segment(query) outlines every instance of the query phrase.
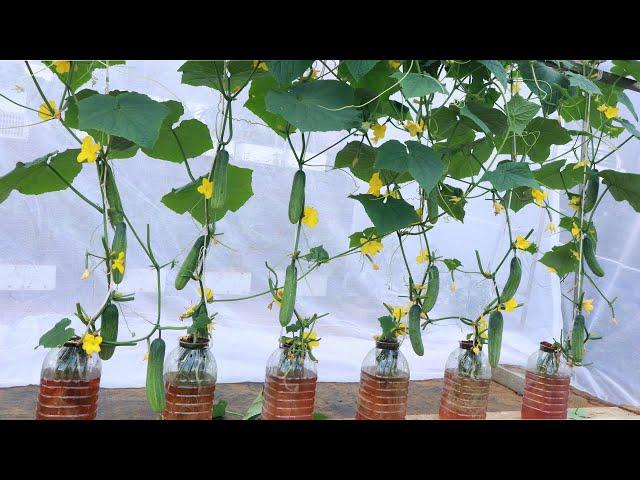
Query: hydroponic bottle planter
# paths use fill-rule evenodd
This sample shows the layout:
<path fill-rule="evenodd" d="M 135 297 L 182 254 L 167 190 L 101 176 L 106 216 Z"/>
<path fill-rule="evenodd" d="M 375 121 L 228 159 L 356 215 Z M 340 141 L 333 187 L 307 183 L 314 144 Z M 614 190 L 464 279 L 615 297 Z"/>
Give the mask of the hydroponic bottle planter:
<path fill-rule="evenodd" d="M 398 342 L 388 342 L 378 341 L 375 348 L 368 353 L 363 362 L 357 403 L 356 420 L 401 420 L 405 419 L 407 408 L 407 400 L 410 374 L 408 364 L 404 355 L 400 352 Z"/>
<path fill-rule="evenodd" d="M 36 412 L 36 420 L 92 420 L 96 418 L 101 372 L 101 361 L 97 355 L 88 356 L 82 349 L 80 338 L 76 337 L 65 343 L 63 347 L 52 349 L 45 358 L 41 372 L 41 377 Z"/>
<path fill-rule="evenodd" d="M 540 342 L 540 349 L 532 354 L 528 361 L 525 376 L 525 385 L 521 413 L 521 419 L 566 419 L 570 387 L 571 371 L 562 358 L 559 352 L 555 351 L 552 345 L 547 342 Z"/>
<path fill-rule="evenodd" d="M 217 368 L 215 359 L 210 349 L 208 339 L 199 339 L 194 343 L 190 337 L 182 337 L 178 346 L 170 353 L 165 362 L 164 371 L 164 377 L 166 404 L 161 416 L 162 420 L 211 420 L 215 389 L 217 378 Z"/>
<path fill-rule="evenodd" d="M 311 361 L 305 353 L 292 354 L 287 346 L 282 346 L 269 357 L 266 371 L 266 375 L 263 396 L 262 420 L 312 420 L 315 401 L 317 377 L 315 362 Z"/>
<path fill-rule="evenodd" d="M 478 354 L 473 351 L 473 341 L 460 341 L 460 347 L 452 352 L 445 365 L 444 383 L 439 412 L 439 419 L 472 420 L 481 420 L 486 418 L 486 414 L 491 377 L 491 368 L 488 362 L 487 356 L 481 349 Z"/>

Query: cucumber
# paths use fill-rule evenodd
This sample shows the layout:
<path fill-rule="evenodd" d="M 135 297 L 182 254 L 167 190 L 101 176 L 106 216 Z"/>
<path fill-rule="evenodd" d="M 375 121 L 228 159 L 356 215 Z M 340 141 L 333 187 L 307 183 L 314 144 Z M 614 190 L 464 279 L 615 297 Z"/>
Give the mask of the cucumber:
<path fill-rule="evenodd" d="M 166 404 L 164 387 L 163 382 L 163 368 L 165 352 L 165 342 L 160 338 L 156 338 L 151 343 L 149 349 L 146 382 L 146 394 L 148 402 L 154 412 L 160 412 L 164 409 Z"/>
<path fill-rule="evenodd" d="M 211 205 L 212 209 L 219 209 L 225 204 L 227 192 L 227 174 L 229 159 L 229 153 L 225 150 L 220 150 L 217 155 L 214 164 L 212 180 L 213 182 L 213 193 L 211 201 Z"/>
<path fill-rule="evenodd" d="M 293 224 L 297 224 L 300 220 L 303 214 L 305 201 L 305 190 L 306 176 L 304 170 L 299 170 L 294 174 L 290 196 L 288 213 L 290 222 Z"/>
<path fill-rule="evenodd" d="M 572 331 L 572 338 L 571 343 L 573 360 L 576 362 L 581 362 L 583 358 L 584 353 L 585 329 L 585 319 L 582 314 L 578 314 L 575 319 Z"/>
<path fill-rule="evenodd" d="M 284 292 L 280 307 L 279 318 L 280 323 L 284 328 L 289 324 L 293 315 L 295 305 L 297 285 L 297 269 L 294 263 L 292 263 L 287 266 L 286 270 L 284 288 Z"/>
<path fill-rule="evenodd" d="M 414 351 L 418 356 L 422 356 L 424 353 L 424 348 L 422 340 L 420 325 L 420 317 L 421 309 L 419 305 L 415 304 L 410 308 L 408 315 L 409 319 L 409 335 L 412 347 Z"/>
<path fill-rule="evenodd" d="M 584 192 L 583 208 L 583 212 L 587 213 L 591 211 L 594 207 L 598 196 L 599 186 L 599 180 L 598 171 L 595 169 L 593 169 L 587 181 Z"/>
<path fill-rule="evenodd" d="M 111 167 L 106 165 L 105 177 L 104 182 L 105 194 L 107 202 L 107 212 L 109 220 L 113 228 L 118 224 L 124 221 L 124 215 L 121 201 Z"/>
<path fill-rule="evenodd" d="M 117 340 L 118 328 L 118 321 L 119 313 L 117 307 L 112 304 L 108 304 L 105 308 L 101 316 L 100 336 L 102 337 L 103 341 L 108 341 L 113 342 Z M 115 345 L 106 345 L 102 342 L 99 357 L 103 360 L 107 360 L 111 358 L 115 349 Z"/>
<path fill-rule="evenodd" d="M 494 311 L 490 313 L 488 328 L 488 352 L 489 362 L 492 368 L 497 367 L 500 358 L 503 326 L 503 315 L 498 311 Z"/>
<path fill-rule="evenodd" d="M 112 255 L 112 261 L 118 258 L 121 252 L 125 253 L 124 259 L 126 264 L 126 251 L 127 247 L 126 234 L 126 225 L 124 222 L 120 222 L 115 225 L 115 231 L 113 239 L 111 251 Z M 118 270 L 112 268 L 112 276 L 114 283 L 119 284 L 123 280 L 124 272 L 122 273 Z"/>
<path fill-rule="evenodd" d="M 428 216 L 427 217 L 429 222 L 433 224 L 437 223 L 438 217 L 438 196 L 439 190 L 437 184 L 431 191 L 426 199 Z"/>
<path fill-rule="evenodd" d="M 595 245 L 592 239 L 588 235 L 583 238 L 583 251 L 585 260 L 590 269 L 595 275 L 599 277 L 603 277 L 605 273 L 599 264 L 596 257 L 595 252 Z"/>
<path fill-rule="evenodd" d="M 205 234 L 197 239 L 189 253 L 183 262 L 175 280 L 175 288 L 181 291 L 192 277 L 198 265 L 200 257 L 200 253 L 204 245 L 206 237 Z"/>
<path fill-rule="evenodd" d="M 501 300 L 503 303 L 513 298 L 518 288 L 521 281 L 522 270 L 520 261 L 518 257 L 513 257 L 510 264 L 510 270 L 509 275 L 506 282 L 501 295 Z"/>
<path fill-rule="evenodd" d="M 439 271 L 436 265 L 432 265 L 428 271 L 428 283 L 426 291 L 426 297 L 422 304 L 422 311 L 427 314 L 434 306 L 436 302 L 439 292 L 440 282 L 439 275 Z"/>

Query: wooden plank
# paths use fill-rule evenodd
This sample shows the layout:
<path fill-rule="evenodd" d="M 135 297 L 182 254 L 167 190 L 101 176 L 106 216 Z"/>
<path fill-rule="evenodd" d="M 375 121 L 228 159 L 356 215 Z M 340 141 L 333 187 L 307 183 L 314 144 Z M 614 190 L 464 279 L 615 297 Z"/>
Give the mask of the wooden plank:
<path fill-rule="evenodd" d="M 634 413 L 630 411 L 616 407 L 586 407 L 582 408 L 572 408 L 568 409 L 568 419 L 573 420 L 640 420 L 640 415 Z M 487 420 L 520 420 L 520 411 L 503 411 L 501 412 L 487 412 Z M 439 415 L 407 415 L 406 420 L 437 420 Z"/>

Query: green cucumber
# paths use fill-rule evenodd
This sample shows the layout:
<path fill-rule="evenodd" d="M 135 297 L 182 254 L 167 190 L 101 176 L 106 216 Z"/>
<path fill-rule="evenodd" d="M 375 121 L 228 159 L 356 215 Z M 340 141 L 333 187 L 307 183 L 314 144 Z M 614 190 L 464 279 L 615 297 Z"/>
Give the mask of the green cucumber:
<path fill-rule="evenodd" d="M 428 216 L 427 214 L 428 221 L 432 224 L 435 224 L 438 219 L 438 198 L 439 190 L 437 184 L 431 191 L 428 196 L 426 200 Z"/>
<path fill-rule="evenodd" d="M 115 231 L 112 243 L 111 253 L 112 255 L 112 262 L 119 258 L 121 252 L 124 252 L 124 263 L 126 266 L 126 251 L 127 247 L 126 234 L 126 225 L 124 222 L 120 222 L 115 225 Z M 124 272 L 121 272 L 113 267 L 111 270 L 114 283 L 119 284 L 123 280 Z"/>
<path fill-rule="evenodd" d="M 149 348 L 146 381 L 146 394 L 148 402 L 154 412 L 158 413 L 165 409 L 166 402 L 163 381 L 163 370 L 165 351 L 165 342 L 160 338 L 156 338 L 151 343 Z"/>
<path fill-rule="evenodd" d="M 212 180 L 213 182 L 213 193 L 211 201 L 211 206 L 214 210 L 223 207 L 226 201 L 227 191 L 227 174 L 229 159 L 229 153 L 225 150 L 220 150 L 217 155 L 214 164 Z"/>
<path fill-rule="evenodd" d="M 434 307 L 439 293 L 440 283 L 439 275 L 439 271 L 436 265 L 432 265 L 428 271 L 428 283 L 425 298 L 422 304 L 422 312 L 427 313 Z"/>
<path fill-rule="evenodd" d="M 581 362 L 583 358 L 584 353 L 585 331 L 585 319 L 582 314 L 578 314 L 575 318 L 573 327 L 572 332 L 572 338 L 571 343 L 573 360 L 576 362 Z"/>
<path fill-rule="evenodd" d="M 424 348 L 422 340 L 420 325 L 420 319 L 421 309 L 419 305 L 415 304 L 410 308 L 408 315 L 409 321 L 409 335 L 412 347 L 414 351 L 418 356 L 422 356 L 424 353 Z"/>
<path fill-rule="evenodd" d="M 592 239 L 588 235 L 583 238 L 583 252 L 585 260 L 590 269 L 595 275 L 602 278 L 605 274 L 604 270 L 602 269 L 597 260 L 595 253 L 595 245 Z"/>
<path fill-rule="evenodd" d="M 115 181 L 111 167 L 107 164 L 104 179 L 104 186 L 107 203 L 107 212 L 110 223 L 115 229 L 116 225 L 124 221 L 124 213 L 121 200 L 119 194 Z"/>
<path fill-rule="evenodd" d="M 118 328 L 118 321 L 119 315 L 118 308 L 113 304 L 108 304 L 105 308 L 101 316 L 100 335 L 104 341 L 114 342 L 117 340 Z M 106 345 L 102 342 L 99 357 L 103 360 L 107 360 L 111 358 L 115 349 L 115 345 Z"/>
<path fill-rule="evenodd" d="M 583 212 L 586 213 L 590 212 L 594 207 L 598 196 L 599 186 L 599 180 L 598 171 L 594 168 L 589 175 L 585 188 L 584 193 L 583 208 Z"/>
<path fill-rule="evenodd" d="M 503 327 L 503 315 L 498 311 L 493 311 L 490 315 L 488 327 L 488 352 L 489 362 L 492 368 L 497 367 L 500 358 Z"/>
<path fill-rule="evenodd" d="M 510 266 L 510 270 L 509 275 L 505 284 L 500 298 L 503 303 L 513 298 L 518 288 L 521 281 L 522 269 L 520 259 L 514 256 L 511 261 Z"/>
<path fill-rule="evenodd" d="M 304 211 L 305 197 L 305 190 L 306 176 L 304 170 L 299 170 L 294 174 L 290 196 L 288 213 L 290 222 L 293 224 L 297 224 L 302 216 Z"/>
<path fill-rule="evenodd" d="M 297 269 L 294 263 L 292 263 L 287 266 L 286 270 L 283 296 L 281 302 L 279 317 L 280 324 L 285 327 L 289 324 L 293 315 L 294 311 L 297 287 Z"/>
<path fill-rule="evenodd" d="M 203 248 L 207 236 L 203 235 L 197 239 L 189 253 L 183 262 L 175 280 L 175 288 L 181 291 L 192 277 L 198 265 L 202 248 Z"/>

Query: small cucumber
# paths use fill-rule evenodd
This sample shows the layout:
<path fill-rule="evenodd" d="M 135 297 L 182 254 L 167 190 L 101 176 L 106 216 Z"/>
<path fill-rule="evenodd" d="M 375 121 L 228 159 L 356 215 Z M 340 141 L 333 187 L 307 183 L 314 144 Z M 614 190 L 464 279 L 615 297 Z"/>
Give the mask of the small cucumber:
<path fill-rule="evenodd" d="M 426 199 L 428 216 L 427 217 L 429 222 L 433 224 L 437 223 L 438 217 L 438 196 L 439 192 L 437 184 L 431 191 Z"/>
<path fill-rule="evenodd" d="M 115 231 L 113 239 L 111 252 L 112 254 L 112 261 L 118 259 L 122 251 L 124 254 L 124 263 L 126 266 L 126 252 L 127 248 L 126 233 L 126 225 L 124 222 L 120 222 L 115 225 Z M 119 284 L 123 279 L 124 273 L 112 267 L 112 275 L 114 283 Z"/>
<path fill-rule="evenodd" d="M 587 264 L 591 270 L 596 276 L 601 277 L 605 275 L 604 271 L 599 264 L 596 257 L 595 252 L 595 245 L 592 239 L 588 235 L 583 238 L 583 251 L 585 260 Z"/>
<path fill-rule="evenodd" d="M 419 305 L 415 304 L 410 308 L 408 315 L 409 319 L 409 335 L 412 347 L 414 351 L 418 356 L 422 356 L 424 353 L 424 348 L 421 334 L 420 323 L 420 317 L 421 309 Z"/>
<path fill-rule="evenodd" d="M 118 320 L 119 316 L 118 309 L 115 305 L 109 303 L 105 308 L 101 316 L 100 336 L 102 337 L 103 341 L 108 341 L 113 342 L 117 340 L 118 328 Z M 115 345 L 106 345 L 102 342 L 99 357 L 103 360 L 107 360 L 111 358 L 115 349 Z"/>
<path fill-rule="evenodd" d="M 439 275 L 439 271 L 436 265 L 432 265 L 429 269 L 428 274 L 428 283 L 426 291 L 426 297 L 422 304 L 422 312 L 427 313 L 434 307 L 439 293 L 440 283 Z"/>
<path fill-rule="evenodd" d="M 213 182 L 213 193 L 211 201 L 211 206 L 214 210 L 223 207 L 226 201 L 227 191 L 227 174 L 229 159 L 229 153 L 225 150 L 220 150 L 217 155 L 214 164 L 212 180 Z"/>
<path fill-rule="evenodd" d="M 157 338 L 151 342 L 149 349 L 146 382 L 146 394 L 148 402 L 154 412 L 161 412 L 165 408 L 166 402 L 163 381 L 163 370 L 165 351 L 165 342 L 161 338 Z"/>
<path fill-rule="evenodd" d="M 294 311 L 296 297 L 297 283 L 297 269 L 294 263 L 292 263 L 287 266 L 286 270 L 283 296 L 281 302 L 279 317 L 280 324 L 285 327 L 289 324 L 293 315 Z"/>
<path fill-rule="evenodd" d="M 116 225 L 124 221 L 123 207 L 115 181 L 111 167 L 107 164 L 105 173 L 104 182 L 105 194 L 107 202 L 107 212 L 110 223 L 115 229 Z"/>
<path fill-rule="evenodd" d="M 288 213 L 290 222 L 293 224 L 297 224 L 302 216 L 304 211 L 305 197 L 305 190 L 306 176 L 304 170 L 299 170 L 294 174 L 290 196 Z"/>
<path fill-rule="evenodd" d="M 175 280 L 175 288 L 181 291 L 192 277 L 198 265 L 201 251 L 204 246 L 206 236 L 204 235 L 197 239 L 189 253 L 183 262 Z"/>
<path fill-rule="evenodd" d="M 585 329 L 585 319 L 582 314 L 578 314 L 575 319 L 572 331 L 572 338 L 571 343 L 573 360 L 576 362 L 581 362 L 583 358 L 584 353 Z"/>
<path fill-rule="evenodd" d="M 516 293 L 518 288 L 521 281 L 522 269 L 520 260 L 516 257 L 513 257 L 510 264 L 510 270 L 509 275 L 506 282 L 501 295 L 501 301 L 505 302 L 513 298 Z"/>
<path fill-rule="evenodd" d="M 494 311 L 490 313 L 488 328 L 488 352 L 489 362 L 492 368 L 497 367 L 500 358 L 503 327 L 503 315 L 498 311 Z"/>
<path fill-rule="evenodd" d="M 591 211 L 594 207 L 598 196 L 599 186 L 599 179 L 598 172 L 595 168 L 591 172 L 586 184 L 584 192 L 583 212 L 587 213 Z"/>

